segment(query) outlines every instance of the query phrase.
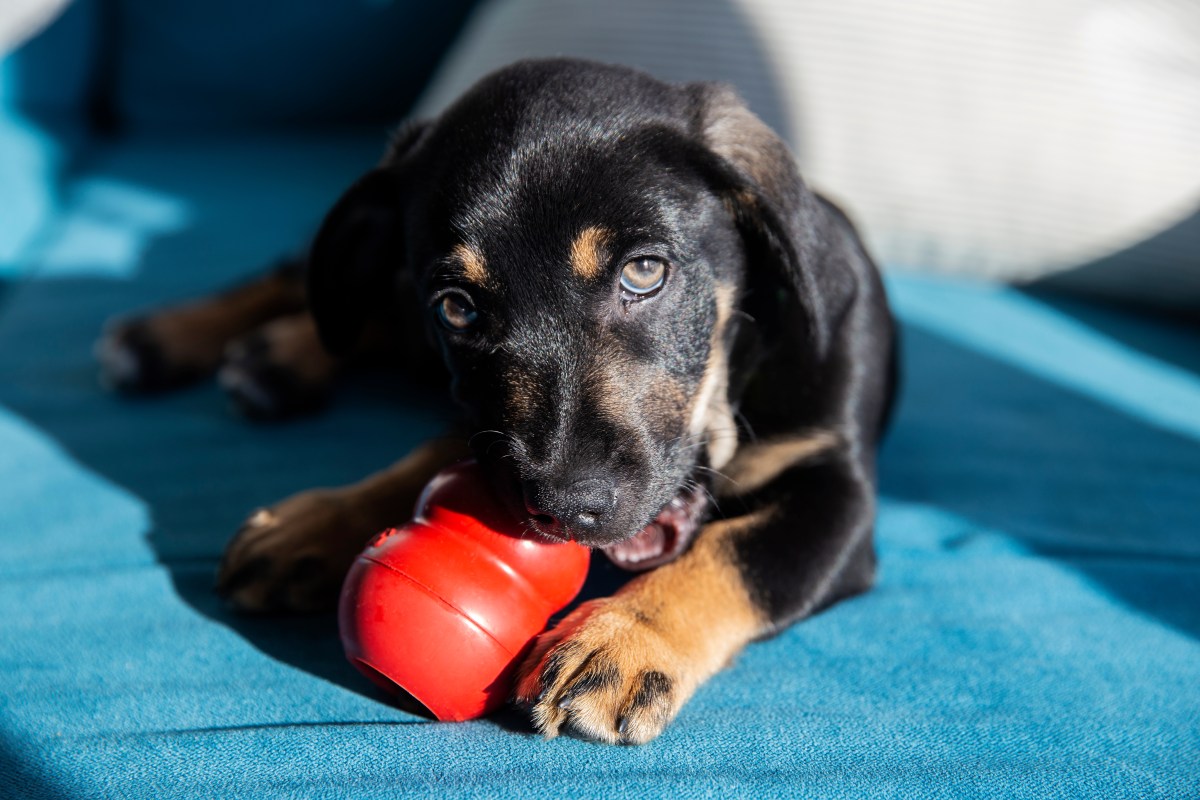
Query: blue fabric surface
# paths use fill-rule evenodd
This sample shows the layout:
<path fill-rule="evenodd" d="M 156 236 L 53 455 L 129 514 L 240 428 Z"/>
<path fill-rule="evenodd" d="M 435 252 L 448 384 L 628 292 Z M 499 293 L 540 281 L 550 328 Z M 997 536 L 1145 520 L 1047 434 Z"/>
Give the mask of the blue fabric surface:
<path fill-rule="evenodd" d="M 30 268 L 32 263 L 27 257 L 26 250 L 53 217 L 58 201 L 55 175 L 63 159 L 63 150 L 37 124 L 12 112 L 6 113 L 0 102 L 0 216 L 0 276 L 13 277 L 21 270 Z M 3 62 L 0 62 L 0 78 L 2 78 Z"/>
<path fill-rule="evenodd" d="M 95 23 L 98 0 L 74 0 L 57 21 L 10 53 L 0 52 L 0 277 L 12 277 L 35 264 L 28 251 L 47 230 L 60 206 L 61 177 L 88 149 L 88 137 L 82 124 L 96 59 L 98 32 Z"/>
<path fill-rule="evenodd" d="M 0 104 L 29 113 L 84 115 L 97 74 L 103 30 L 101 23 L 102 5 L 112 0 L 71 0 L 51 23 L 8 53 L 0 53 Z"/>
<path fill-rule="evenodd" d="M 100 0 L 108 19 L 112 68 L 111 97 L 117 117 L 133 126 L 170 127 L 272 125 L 306 122 L 395 122 L 406 112 L 460 27 L 475 0 L 444 0 L 434 3 L 415 0 L 258 0 L 252 3 L 235 0 Z"/>
<path fill-rule="evenodd" d="M 904 324 L 905 392 L 882 461 L 879 588 L 752 648 L 699 692 L 663 738 L 645 747 L 615 749 L 567 739 L 545 742 L 529 734 L 516 715 L 456 725 L 422 722 L 388 705 L 343 661 L 332 618 L 248 619 L 225 612 L 209 589 L 221 545 L 249 509 L 301 488 L 351 480 L 390 461 L 439 425 L 439 411 L 394 381 L 367 377 L 350 383 L 328 415 L 284 426 L 252 426 L 230 415 L 213 386 L 143 401 L 123 401 L 98 391 L 88 347 L 106 316 L 220 286 L 300 242 L 339 189 L 377 156 L 380 136 L 367 134 L 127 140 L 100 148 L 62 183 L 63 206 L 0 299 L 0 796 L 40 798 L 494 796 L 997 797 L 1196 797 L 1200 784 L 1200 335 L 1095 307 L 989 287 L 897 276 L 890 283 Z"/>

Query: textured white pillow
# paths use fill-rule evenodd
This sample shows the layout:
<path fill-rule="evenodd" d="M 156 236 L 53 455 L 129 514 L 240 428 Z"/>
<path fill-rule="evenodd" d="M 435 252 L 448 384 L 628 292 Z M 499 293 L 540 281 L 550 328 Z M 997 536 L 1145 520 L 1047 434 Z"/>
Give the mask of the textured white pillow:
<path fill-rule="evenodd" d="M 529 56 L 572 55 L 637 66 L 668 80 L 723 80 L 734 84 L 753 109 L 789 141 L 809 181 L 845 205 L 863 226 L 874 252 L 888 265 L 1026 281 L 1102 259 L 1163 231 L 1200 210 L 1200 3 L 1193 0 L 912 0 L 517 0 L 494 0 L 477 13 L 425 96 L 421 112 L 435 112 L 481 75 L 510 61 Z M 1200 304 L 1200 256 L 1194 232 L 1142 259 L 1116 284 L 1183 303 Z"/>
<path fill-rule="evenodd" d="M 25 41 L 33 36 L 59 14 L 67 4 L 68 0 L 6 0 L 0 8 L 0 57 L 14 50 Z"/>

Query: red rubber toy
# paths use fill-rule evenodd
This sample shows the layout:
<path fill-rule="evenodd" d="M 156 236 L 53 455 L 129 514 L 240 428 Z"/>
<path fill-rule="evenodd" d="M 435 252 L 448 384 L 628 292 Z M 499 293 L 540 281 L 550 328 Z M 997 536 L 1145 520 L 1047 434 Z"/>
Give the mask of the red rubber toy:
<path fill-rule="evenodd" d="M 416 518 L 407 525 L 382 532 L 355 561 L 343 586 L 339 610 L 340 633 L 349 661 L 378 685 L 401 698 L 413 697 L 437 719 L 459 721 L 482 716 L 502 706 L 508 698 L 515 670 L 533 638 L 544 630 L 549 618 L 569 603 L 581 589 L 588 569 L 589 549 L 574 543 L 547 543 L 522 537 L 521 522 L 495 497 L 478 464 L 469 460 L 442 471 L 430 481 L 417 505 Z"/>

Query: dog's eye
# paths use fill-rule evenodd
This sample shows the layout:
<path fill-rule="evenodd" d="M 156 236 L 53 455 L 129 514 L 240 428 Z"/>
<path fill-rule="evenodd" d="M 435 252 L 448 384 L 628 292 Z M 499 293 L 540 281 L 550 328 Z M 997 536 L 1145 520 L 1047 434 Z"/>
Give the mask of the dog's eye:
<path fill-rule="evenodd" d="M 451 292 L 446 294 L 437 302 L 436 311 L 439 320 L 444 326 L 453 331 L 463 331 L 469 328 L 477 321 L 478 313 L 469 297 L 462 292 Z"/>
<path fill-rule="evenodd" d="M 628 261 L 623 267 L 620 278 L 620 285 L 623 290 L 639 299 L 652 295 L 661 288 L 665 280 L 667 268 L 666 263 L 658 258 L 650 257 L 641 257 Z"/>

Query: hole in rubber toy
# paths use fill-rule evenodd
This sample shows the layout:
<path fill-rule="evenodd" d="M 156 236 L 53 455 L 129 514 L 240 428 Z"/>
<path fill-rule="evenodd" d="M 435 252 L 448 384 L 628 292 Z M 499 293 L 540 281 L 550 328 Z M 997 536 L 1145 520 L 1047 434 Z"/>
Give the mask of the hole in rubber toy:
<path fill-rule="evenodd" d="M 353 659 L 355 665 L 380 688 L 390 696 L 395 705 L 405 712 L 432 720 L 436 720 L 436 715 L 407 691 L 365 662 L 360 659 Z"/>

